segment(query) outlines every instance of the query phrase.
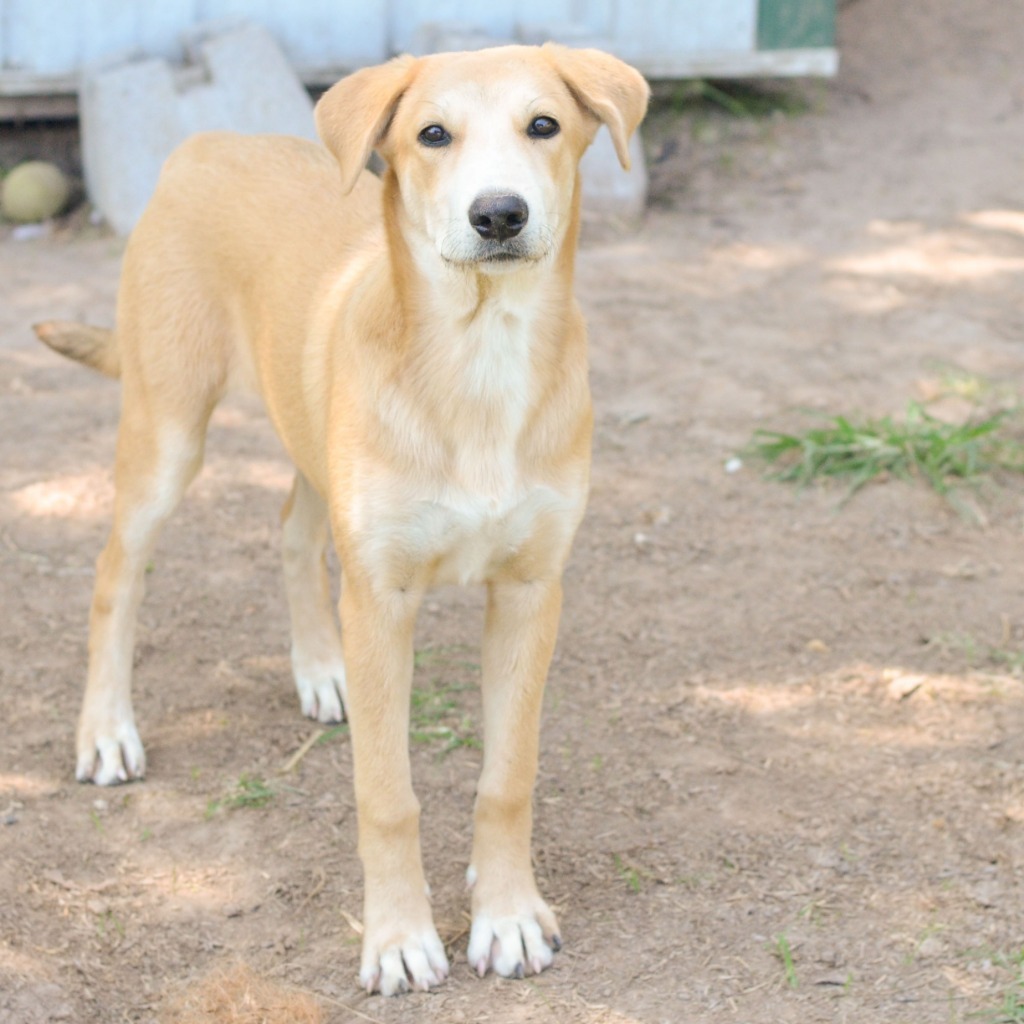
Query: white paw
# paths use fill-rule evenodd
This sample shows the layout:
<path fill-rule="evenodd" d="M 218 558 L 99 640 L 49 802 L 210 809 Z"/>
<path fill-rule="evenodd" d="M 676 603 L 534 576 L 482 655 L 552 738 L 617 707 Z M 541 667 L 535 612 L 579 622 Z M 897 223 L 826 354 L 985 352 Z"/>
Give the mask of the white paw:
<path fill-rule="evenodd" d="M 78 733 L 76 775 L 77 781 L 106 786 L 143 778 L 145 774 L 145 751 L 130 713 L 119 722 L 96 727 L 86 720 L 80 725 Z"/>
<path fill-rule="evenodd" d="M 340 657 L 329 662 L 315 663 L 299 659 L 293 652 L 293 672 L 303 714 L 324 723 L 337 723 L 344 720 L 346 687 L 344 664 Z"/>
<path fill-rule="evenodd" d="M 410 935 L 397 942 L 379 946 L 368 936 L 364 939 L 360 981 L 368 994 L 377 991 L 386 996 L 401 994 L 411 989 L 426 991 L 444 981 L 449 972 L 449 964 L 442 944 L 434 928 L 430 928 Z"/>
<path fill-rule="evenodd" d="M 539 896 L 531 896 L 524 899 L 520 911 L 513 913 L 493 914 L 484 909 L 477 909 L 474 913 L 468 948 L 468 958 L 471 966 L 482 978 L 491 968 L 500 976 L 522 978 L 528 973 L 538 974 L 552 964 L 554 953 L 562 949 L 557 922 L 553 913 Z"/>

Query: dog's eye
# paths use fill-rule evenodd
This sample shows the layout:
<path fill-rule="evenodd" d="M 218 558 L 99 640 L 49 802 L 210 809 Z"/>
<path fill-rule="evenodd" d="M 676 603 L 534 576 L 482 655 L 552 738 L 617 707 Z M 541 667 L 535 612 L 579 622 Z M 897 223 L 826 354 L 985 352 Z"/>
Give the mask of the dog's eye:
<path fill-rule="evenodd" d="M 538 138 L 549 138 L 559 133 L 560 127 L 557 121 L 550 117 L 541 116 L 534 119 L 529 126 L 527 131 L 528 135 Z"/>
<path fill-rule="evenodd" d="M 452 141 L 451 136 L 445 128 L 438 124 L 432 124 L 423 129 L 419 134 L 418 138 L 421 143 L 427 146 L 438 147 L 446 146 Z"/>

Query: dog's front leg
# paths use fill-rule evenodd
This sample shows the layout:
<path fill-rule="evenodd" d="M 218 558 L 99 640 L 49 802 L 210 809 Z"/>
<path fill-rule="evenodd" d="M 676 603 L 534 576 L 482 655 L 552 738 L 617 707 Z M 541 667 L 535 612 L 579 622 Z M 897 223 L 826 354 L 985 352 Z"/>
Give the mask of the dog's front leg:
<path fill-rule="evenodd" d="M 473 850 L 468 879 L 473 887 L 473 918 L 468 953 L 471 964 L 481 976 L 491 967 L 501 975 L 522 977 L 528 969 L 537 974 L 552 962 L 552 951 L 561 948 L 556 917 L 537 891 L 531 864 L 532 794 L 536 774 L 543 689 L 555 642 L 561 603 L 561 585 L 559 581 L 501 582 L 489 585 L 483 654 L 483 692 L 485 744 L 484 764 L 477 790 Z"/>
<path fill-rule="evenodd" d="M 412 986 L 425 991 L 447 977 L 448 961 L 434 925 L 421 860 L 419 833 L 419 805 L 412 788 L 408 745 L 409 707 L 413 662 L 413 629 L 422 591 L 390 589 L 381 592 L 355 572 L 346 576 L 341 603 L 344 651 L 348 670 L 348 710 L 352 739 L 360 853 L 364 871 L 364 933 L 360 979 L 366 990 L 396 995 Z"/>

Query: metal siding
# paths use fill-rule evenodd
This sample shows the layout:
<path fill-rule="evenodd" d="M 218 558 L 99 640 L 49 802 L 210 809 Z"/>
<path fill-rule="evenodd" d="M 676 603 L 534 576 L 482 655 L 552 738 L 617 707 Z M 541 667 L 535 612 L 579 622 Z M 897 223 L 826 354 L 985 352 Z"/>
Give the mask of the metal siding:
<path fill-rule="evenodd" d="M 358 3 L 340 3 L 336 0 L 303 0 L 287 4 L 274 0 L 197 0 L 197 20 L 244 19 L 256 21 L 271 31 L 293 64 L 299 69 L 348 68 L 379 62 L 388 56 L 387 47 L 388 0 L 362 0 Z"/>
<path fill-rule="evenodd" d="M 573 21 L 581 23 L 592 29 L 598 37 L 610 37 L 616 12 L 620 0 L 571 0 L 570 7 L 570 15 Z"/>
<path fill-rule="evenodd" d="M 67 74 L 78 66 L 80 56 L 79 5 L 69 6 L 61 0 L 6 0 L 5 13 L 7 26 L 6 43 L 3 65 L 5 70 L 21 70 L 42 74 Z"/>
<path fill-rule="evenodd" d="M 171 58 L 180 56 L 179 32 L 194 20 L 194 0 L 163 0 L 158 4 L 134 4 L 116 0 L 4 0 L 0 12 L 7 30 L 0 42 L 0 66 L 9 71 L 21 70 L 41 75 L 76 75 L 84 65 L 110 56 L 137 53 Z"/>
<path fill-rule="evenodd" d="M 176 61 L 182 59 L 182 32 L 200 21 L 250 19 L 263 24 L 276 36 L 295 68 L 309 80 L 327 81 L 333 73 L 376 62 L 413 45 L 417 26 L 424 22 L 454 22 L 477 27 L 498 38 L 514 38 L 520 25 L 557 33 L 568 27 L 567 42 L 575 38 L 602 43 L 649 74 L 668 77 L 710 73 L 743 75 L 765 73 L 831 73 L 835 66 L 834 35 L 835 0 L 629 0 L 374 0 L 174 0 L 0 0 L 0 94 L 68 93 L 85 63 L 134 52 Z"/>
<path fill-rule="evenodd" d="M 182 60 L 182 48 L 181 35 L 184 30 L 197 21 L 197 0 L 160 0 L 159 3 L 138 3 L 133 5 L 137 12 L 136 33 L 137 48 L 143 54 L 175 61 Z"/>
<path fill-rule="evenodd" d="M 620 3 L 613 22 L 612 41 L 617 53 L 628 59 L 639 59 L 646 55 L 687 54 L 702 51 L 721 53 L 750 51 L 754 48 L 757 19 L 757 0 L 734 0 L 728 3 L 709 3 L 704 0 L 648 0 L 643 3 Z"/>
<path fill-rule="evenodd" d="M 159 3 L 127 3 L 122 0 L 80 0 L 74 6 L 78 9 L 79 63 L 69 70 L 77 72 L 86 64 L 127 55 L 141 55 L 177 60 L 182 58 L 181 34 L 195 19 L 195 0 L 163 0 Z M 69 0 L 47 0 L 66 9 Z"/>
<path fill-rule="evenodd" d="M 576 0 L 525 0 L 483 3 L 478 0 L 392 0 L 389 5 L 391 26 L 390 40 L 392 52 L 401 52 L 413 48 L 418 27 L 425 23 L 451 22 L 479 29 L 498 39 L 512 40 L 518 37 L 518 25 L 544 23 L 563 25 L 577 20 L 573 16 L 582 5 Z"/>

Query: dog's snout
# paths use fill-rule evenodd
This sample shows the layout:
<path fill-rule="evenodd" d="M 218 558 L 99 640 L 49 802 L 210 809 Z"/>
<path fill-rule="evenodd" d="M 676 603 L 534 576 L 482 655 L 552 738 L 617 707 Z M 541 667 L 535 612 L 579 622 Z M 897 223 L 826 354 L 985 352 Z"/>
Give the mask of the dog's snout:
<path fill-rule="evenodd" d="M 502 242 L 519 234 L 528 221 L 529 209 L 524 199 L 516 194 L 488 194 L 477 197 L 470 207 L 468 215 L 472 226 L 481 238 Z"/>

